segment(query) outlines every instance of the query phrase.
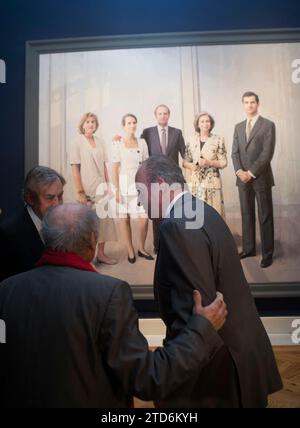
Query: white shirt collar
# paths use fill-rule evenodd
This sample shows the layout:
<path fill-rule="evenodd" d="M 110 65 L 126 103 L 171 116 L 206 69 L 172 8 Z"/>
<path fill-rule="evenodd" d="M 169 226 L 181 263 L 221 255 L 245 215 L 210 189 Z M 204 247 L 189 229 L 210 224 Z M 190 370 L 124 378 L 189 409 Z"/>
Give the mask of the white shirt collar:
<path fill-rule="evenodd" d="M 165 213 L 164 218 L 170 217 L 169 216 L 169 215 L 173 207 L 177 201 L 178 200 L 185 194 L 189 192 L 187 190 L 182 192 L 181 192 L 176 195 L 170 203 Z"/>
<path fill-rule="evenodd" d="M 163 129 L 167 130 L 165 131 L 168 132 L 168 125 L 164 127 L 163 127 L 159 125 L 157 125 L 159 131 L 160 133 Z"/>
<path fill-rule="evenodd" d="M 42 222 L 42 220 L 36 215 L 31 206 L 27 205 L 26 207 L 29 215 L 31 218 L 43 242 L 44 242 L 41 234 Z"/>

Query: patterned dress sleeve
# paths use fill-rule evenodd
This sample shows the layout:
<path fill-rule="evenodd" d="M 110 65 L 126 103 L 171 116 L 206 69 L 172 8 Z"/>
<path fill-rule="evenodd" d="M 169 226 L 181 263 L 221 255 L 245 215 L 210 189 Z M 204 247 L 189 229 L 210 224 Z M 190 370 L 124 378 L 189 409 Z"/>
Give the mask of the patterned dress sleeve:
<path fill-rule="evenodd" d="M 191 143 L 187 142 L 185 150 L 185 154 L 184 159 L 186 162 L 193 162 L 193 158 L 192 153 L 190 146 L 190 144 Z"/>
<path fill-rule="evenodd" d="M 219 162 L 219 168 L 223 169 L 224 168 L 227 166 L 227 154 L 225 144 L 224 137 L 217 137 L 219 138 L 218 145 L 217 154 L 216 152 L 217 159 Z"/>

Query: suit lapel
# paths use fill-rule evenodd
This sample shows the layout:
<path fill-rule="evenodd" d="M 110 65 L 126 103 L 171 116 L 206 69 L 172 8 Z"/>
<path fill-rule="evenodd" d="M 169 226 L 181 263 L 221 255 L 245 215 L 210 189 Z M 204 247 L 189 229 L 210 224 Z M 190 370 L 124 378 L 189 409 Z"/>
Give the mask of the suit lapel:
<path fill-rule="evenodd" d="M 23 227 L 24 235 L 26 243 L 27 251 L 31 250 L 31 253 L 34 257 L 35 258 L 39 256 L 40 252 L 42 252 L 44 248 L 44 245 L 38 232 L 28 212 L 26 206 L 24 209 L 23 223 Z"/>
<path fill-rule="evenodd" d="M 168 127 L 168 139 L 166 153 L 167 157 L 170 153 L 173 145 L 174 135 L 175 132 L 174 128 L 170 127 Z"/>
<path fill-rule="evenodd" d="M 242 141 L 245 148 L 247 146 L 247 142 L 246 131 L 247 120 L 245 120 L 242 124 L 241 128 L 239 129 L 241 129 L 241 133 L 242 133 L 240 141 Z"/>
<path fill-rule="evenodd" d="M 160 138 L 158 128 L 156 125 L 153 129 L 153 135 L 154 139 L 153 140 L 156 147 L 157 147 L 158 153 L 162 154 L 162 151 L 160 142 Z"/>

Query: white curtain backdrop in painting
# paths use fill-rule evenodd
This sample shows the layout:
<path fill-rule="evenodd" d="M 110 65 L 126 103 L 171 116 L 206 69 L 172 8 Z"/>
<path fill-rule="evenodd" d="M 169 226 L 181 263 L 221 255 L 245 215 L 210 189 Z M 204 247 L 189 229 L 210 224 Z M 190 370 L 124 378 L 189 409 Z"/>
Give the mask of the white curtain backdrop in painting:
<path fill-rule="evenodd" d="M 240 96 L 249 89 L 259 94 L 261 102 L 260 112 L 264 116 L 274 121 L 277 129 L 276 149 L 272 164 L 275 176 L 274 203 L 282 215 L 286 206 L 300 206 L 299 194 L 300 170 L 298 166 L 300 155 L 299 135 L 300 85 L 292 82 L 292 61 L 300 56 L 300 44 L 267 44 L 162 48 L 98 51 L 42 55 L 40 61 L 39 162 L 60 171 L 67 179 L 65 200 L 73 200 L 72 181 L 69 162 L 70 145 L 78 135 L 78 122 L 83 113 L 91 111 L 97 114 L 100 120 L 99 132 L 105 139 L 108 151 L 114 134 L 122 133 L 121 118 L 126 112 L 134 113 L 138 119 L 138 135 L 144 127 L 155 125 L 154 107 L 162 102 L 171 108 L 170 125 L 182 129 L 186 140 L 193 134 L 193 118 L 199 110 L 208 110 L 216 120 L 214 132 L 224 136 L 228 155 L 228 167 L 222 171 L 225 205 L 228 215 L 239 216 L 239 204 L 234 172 L 230 156 L 234 125 L 245 118 Z"/>

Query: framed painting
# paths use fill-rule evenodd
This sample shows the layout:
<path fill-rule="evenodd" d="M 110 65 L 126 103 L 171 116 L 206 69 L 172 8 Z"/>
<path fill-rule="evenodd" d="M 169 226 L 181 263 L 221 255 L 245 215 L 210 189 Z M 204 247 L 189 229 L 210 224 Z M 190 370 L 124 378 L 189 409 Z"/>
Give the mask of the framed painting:
<path fill-rule="evenodd" d="M 167 34 L 151 34 L 28 42 L 26 53 L 26 118 L 25 171 L 38 164 L 51 166 L 67 178 L 65 201 L 75 201 L 70 161 L 71 146 L 78 137 L 78 124 L 84 112 L 92 112 L 98 116 L 100 126 L 97 132 L 105 142 L 108 171 L 111 167 L 110 153 L 114 136 L 123 134 L 121 119 L 126 112 L 137 116 L 137 137 L 145 128 L 157 125 L 154 110 L 157 105 L 164 104 L 170 109 L 169 125 L 181 129 L 186 144 L 195 132 L 193 124 L 195 116 L 201 111 L 209 112 L 215 121 L 214 133 L 224 138 L 228 165 L 221 171 L 226 221 L 240 250 L 242 238 L 240 205 L 235 173 L 231 155 L 235 125 L 246 118 L 242 102 L 242 94 L 250 90 L 259 95 L 259 114 L 275 123 L 276 131 L 276 142 L 271 164 L 275 183 L 272 191 L 275 233 L 274 263 L 267 269 L 260 268 L 260 231 L 257 223 L 257 256 L 242 260 L 244 271 L 254 296 L 260 298 L 300 298 L 300 170 L 298 163 L 300 156 L 299 136 L 300 132 L 300 29 Z M 133 266 L 128 263 L 124 242 L 108 243 L 108 252 L 120 261 L 114 267 L 101 265 L 102 272 L 127 280 L 131 285 L 136 299 L 153 299 L 152 282 L 155 262 L 139 258 Z M 146 247 L 151 254 L 153 249 L 152 227 L 148 227 Z M 138 244 L 138 228 L 132 221 L 133 244 Z"/>

